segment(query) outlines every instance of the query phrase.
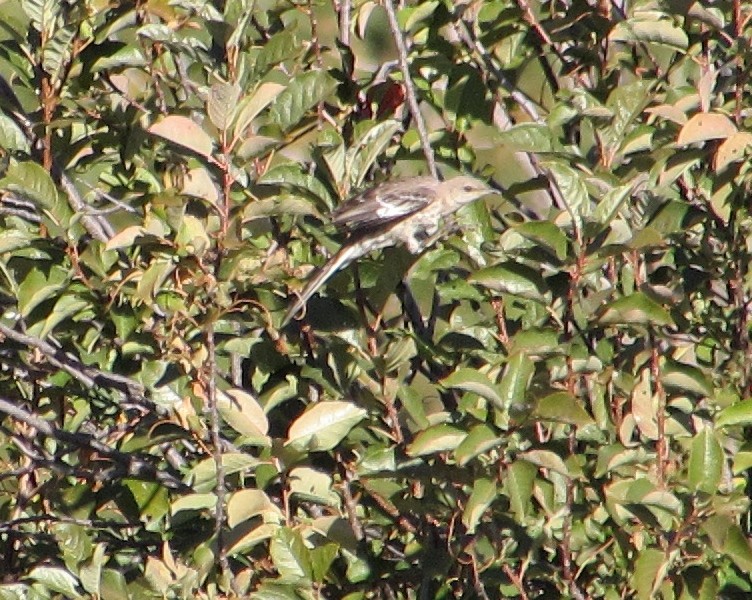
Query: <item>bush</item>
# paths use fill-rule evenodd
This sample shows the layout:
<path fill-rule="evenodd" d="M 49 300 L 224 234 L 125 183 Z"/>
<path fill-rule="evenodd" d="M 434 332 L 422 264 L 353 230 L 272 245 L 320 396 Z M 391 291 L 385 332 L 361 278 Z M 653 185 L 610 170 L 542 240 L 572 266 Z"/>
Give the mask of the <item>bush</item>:
<path fill-rule="evenodd" d="M 1 286 L 0 431 L 3 583 L 0 598 L 96 597 L 411 598 L 732 598 L 752 594 L 747 473 L 752 457 L 747 428 L 752 424 L 750 318 L 749 115 L 748 18 L 737 4 L 620 4 L 414 1 L 399 9 L 396 36 L 390 2 L 191 1 L 9 0 L 0 5 Z M 435 158 L 444 177 L 471 172 L 505 190 L 459 211 L 460 230 L 416 258 L 400 247 L 374 253 L 336 275 L 309 304 L 305 316 L 282 328 L 282 315 L 309 276 L 344 240 L 325 223 L 328 211 L 368 184 L 426 172 Z"/>

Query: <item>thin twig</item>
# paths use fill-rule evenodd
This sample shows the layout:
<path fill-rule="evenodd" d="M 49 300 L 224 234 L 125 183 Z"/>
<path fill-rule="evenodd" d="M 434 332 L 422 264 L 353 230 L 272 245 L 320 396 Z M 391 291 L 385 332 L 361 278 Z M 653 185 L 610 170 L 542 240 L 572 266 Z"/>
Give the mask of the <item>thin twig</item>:
<path fill-rule="evenodd" d="M 81 519 L 56 515 L 44 514 L 18 518 L 0 523 L 0 532 L 5 532 L 15 530 L 22 525 L 48 523 L 56 524 L 60 523 L 67 524 L 72 524 L 94 529 L 127 529 L 144 527 L 142 522 L 124 522 L 112 520 L 101 520 Z"/>
<path fill-rule="evenodd" d="M 385 0 L 384 3 L 391 31 L 398 50 L 401 70 L 403 75 L 406 95 L 410 112 L 416 124 L 423 150 L 428 166 L 430 174 L 435 178 L 440 179 L 432 147 L 429 140 L 425 122 L 421 114 L 414 85 L 410 74 L 406 44 L 398 23 L 393 1 Z"/>
<path fill-rule="evenodd" d="M 63 370 L 90 389 L 102 388 L 118 390 L 130 398 L 147 405 L 147 408 L 153 409 L 154 405 L 145 397 L 143 385 L 129 378 L 113 373 L 107 373 L 83 364 L 78 358 L 65 353 L 48 342 L 39 338 L 18 332 L 0 322 L 0 333 L 7 338 L 27 347 L 39 350 L 53 366 Z"/>
<path fill-rule="evenodd" d="M 351 11 L 351 0 L 341 0 L 338 8 L 339 16 L 339 37 L 342 44 L 348 47 L 350 46 L 350 33 Z"/>
<path fill-rule="evenodd" d="M 473 34 L 470 27 L 461 20 L 455 26 L 458 33 L 463 42 L 470 48 L 475 51 L 477 57 L 492 74 L 498 83 L 529 116 L 535 122 L 540 124 L 543 120 L 535 103 L 525 94 L 511 83 L 500 69 L 495 64 L 491 58 L 492 54 L 485 47 Z"/>
<path fill-rule="evenodd" d="M 215 520 L 214 531 L 216 540 L 218 561 L 222 572 L 229 576 L 231 572 L 224 544 L 225 500 L 227 491 L 223 461 L 223 454 L 222 441 L 220 433 L 220 416 L 218 407 L 216 381 L 217 377 L 216 352 L 213 323 L 209 323 L 206 335 L 206 339 L 208 358 L 208 369 L 206 386 L 208 398 L 208 405 L 210 417 L 210 432 L 216 472 L 215 492 L 216 500 L 214 515 Z"/>
<path fill-rule="evenodd" d="M 37 415 L 27 412 L 12 401 L 0 397 L 0 412 L 1 412 L 36 429 L 39 434 L 56 439 L 62 442 L 73 445 L 79 448 L 87 448 L 94 451 L 103 458 L 108 459 L 117 464 L 121 468 L 111 469 L 105 469 L 93 477 L 97 480 L 102 481 L 111 480 L 115 474 L 145 481 L 156 481 L 167 488 L 190 492 L 190 488 L 176 477 L 166 472 L 158 470 L 155 466 L 148 461 L 146 456 L 139 456 L 132 453 L 126 453 L 113 449 L 97 440 L 93 436 L 83 433 L 72 433 L 59 428 Z M 147 457 L 152 460 L 156 457 Z"/>

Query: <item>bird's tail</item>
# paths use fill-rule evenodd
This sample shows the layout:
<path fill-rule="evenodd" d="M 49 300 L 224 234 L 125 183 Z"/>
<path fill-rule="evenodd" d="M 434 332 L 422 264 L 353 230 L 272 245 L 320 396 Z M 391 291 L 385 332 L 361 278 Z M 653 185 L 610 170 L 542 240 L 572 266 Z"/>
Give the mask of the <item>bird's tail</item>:
<path fill-rule="evenodd" d="M 305 306 L 310 298 L 317 292 L 319 288 L 333 276 L 336 272 L 345 267 L 358 257 L 363 254 L 362 250 L 355 244 L 350 244 L 343 247 L 309 280 L 305 287 L 291 306 L 285 315 L 281 325 L 283 327 Z"/>

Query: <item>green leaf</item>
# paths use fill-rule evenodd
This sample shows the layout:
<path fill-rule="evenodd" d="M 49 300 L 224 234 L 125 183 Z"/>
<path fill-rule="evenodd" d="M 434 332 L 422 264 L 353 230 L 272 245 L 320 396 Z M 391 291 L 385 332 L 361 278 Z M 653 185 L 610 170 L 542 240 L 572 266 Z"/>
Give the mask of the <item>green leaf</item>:
<path fill-rule="evenodd" d="M 312 576 L 312 569 L 310 553 L 299 533 L 286 528 L 279 528 L 271 540 L 269 554 L 279 574 L 280 582 L 295 582 L 310 581 Z"/>
<path fill-rule="evenodd" d="M 507 410 L 511 407 L 524 405 L 526 393 L 536 366 L 526 353 L 518 352 L 510 356 L 503 376 L 500 385 L 501 409 Z"/>
<path fill-rule="evenodd" d="M 340 506 L 340 497 L 333 489 L 333 484 L 332 477 L 326 473 L 309 467 L 296 467 L 290 471 L 288 478 L 290 486 L 290 493 L 306 502 L 313 502 L 337 508 Z"/>
<path fill-rule="evenodd" d="M 519 453 L 518 458 L 538 467 L 551 470 L 565 476 L 570 476 L 570 473 L 561 457 L 552 451 L 544 450 L 531 450 L 520 454 Z"/>
<path fill-rule="evenodd" d="M 713 392 L 713 387 L 712 383 L 698 367 L 681 363 L 674 361 L 667 361 L 662 373 L 662 379 L 664 386 L 685 393 L 693 394 L 699 396 L 712 396 Z"/>
<path fill-rule="evenodd" d="M 209 97 L 207 104 L 207 113 L 212 124 L 221 131 L 229 129 L 238 108 L 238 101 L 240 97 L 241 89 L 236 83 L 217 82 L 211 86 Z"/>
<path fill-rule="evenodd" d="M 561 228 L 548 221 L 529 221 L 515 227 L 514 231 L 526 238 L 541 246 L 558 259 L 562 261 L 566 258 L 569 241 Z"/>
<path fill-rule="evenodd" d="M 48 589 L 62 594 L 67 598 L 77 599 L 82 597 L 77 590 L 78 582 L 76 578 L 65 569 L 49 566 L 36 566 L 28 574 L 28 578 L 33 580 L 43 585 Z"/>
<path fill-rule="evenodd" d="M 462 515 L 462 521 L 467 529 L 467 533 L 471 534 L 475 533 L 476 528 L 485 512 L 497 496 L 497 491 L 495 482 L 486 478 L 475 479 L 472 492 L 468 500 Z"/>
<path fill-rule="evenodd" d="M 285 520 L 282 512 L 270 499 L 267 494 L 261 490 L 255 489 L 244 489 L 231 494 L 227 502 L 227 515 L 228 525 L 232 528 L 259 515 L 263 517 L 264 522 L 270 522 L 281 523 Z"/>
<path fill-rule="evenodd" d="M 748 426 L 752 424 L 752 399 L 747 399 L 727 407 L 720 412 L 716 417 L 715 424 L 717 428 L 728 426 L 737 425 Z"/>
<path fill-rule="evenodd" d="M 585 411 L 580 402 L 576 397 L 567 392 L 557 392 L 540 399 L 537 404 L 534 414 L 541 419 L 581 426 L 589 425 L 594 423 L 592 417 Z"/>
<path fill-rule="evenodd" d="M 506 261 L 477 271 L 469 277 L 468 281 L 496 291 L 502 292 L 545 303 L 548 298 L 548 289 L 539 271 L 513 261 Z"/>
<path fill-rule="evenodd" d="M 498 143 L 509 146 L 513 151 L 546 153 L 552 151 L 552 135 L 550 129 L 545 124 L 527 123 L 521 123 L 497 134 Z"/>
<path fill-rule="evenodd" d="M 549 172 L 561 194 L 562 199 L 576 229 L 581 231 L 584 219 L 592 213 L 590 198 L 582 174 L 578 171 L 560 162 L 554 161 L 547 161 L 541 164 Z"/>
<path fill-rule="evenodd" d="M 314 70 L 299 75 L 292 80 L 287 88 L 279 94 L 270 111 L 269 116 L 269 121 L 285 131 L 297 125 L 309 110 L 328 97 L 334 90 L 337 82 L 325 71 Z"/>
<path fill-rule="evenodd" d="M 728 555 L 743 572 L 752 572 L 752 548 L 749 541 L 737 523 L 728 516 L 719 514 L 708 517 L 702 524 L 703 531 L 708 534 L 713 549 L 717 552 Z"/>
<path fill-rule="evenodd" d="M 623 205 L 630 197 L 634 189 L 634 184 L 625 184 L 614 188 L 608 191 L 598 203 L 594 211 L 593 217 L 595 221 L 604 226 L 609 225 L 616 216 Z"/>
<path fill-rule="evenodd" d="M 661 12 L 648 10 L 636 12 L 634 17 L 616 24 L 609 34 L 609 41 L 654 43 L 681 50 L 687 50 L 689 42 L 686 32 L 678 26 L 670 16 Z"/>
<path fill-rule="evenodd" d="M 263 76 L 271 67 L 280 63 L 296 55 L 302 50 L 303 46 L 296 32 L 287 29 L 282 31 L 277 32 L 266 41 L 254 58 L 253 65 L 253 76 L 258 77 Z M 252 10 L 247 12 L 252 14 Z"/>
<path fill-rule="evenodd" d="M 243 99 L 237 108 L 237 115 L 234 127 L 234 136 L 241 139 L 247 136 L 246 130 L 252 122 L 268 105 L 272 103 L 285 88 L 283 85 L 272 82 L 264 82 L 255 89 L 252 94 Z"/>
<path fill-rule="evenodd" d="M 351 189 L 356 189 L 362 186 L 364 180 L 374 163 L 382 154 L 394 136 L 401 128 L 401 124 L 395 120 L 387 120 L 380 122 L 359 124 L 356 130 L 358 136 L 354 145 L 347 150 L 346 156 L 347 172 Z"/>
<path fill-rule="evenodd" d="M 8 152 L 18 152 L 29 153 L 30 149 L 29 142 L 25 135 L 18 125 L 9 117 L 0 113 L 0 147 Z"/>
<path fill-rule="evenodd" d="M 649 547 L 642 550 L 635 562 L 634 571 L 631 578 L 631 584 L 636 593 L 638 600 L 651 600 L 654 596 L 654 592 L 660 583 L 659 578 L 659 574 L 665 565 L 666 560 L 666 556 L 664 552 L 658 549 Z"/>
<path fill-rule="evenodd" d="M 24 197 L 30 198 L 43 208 L 51 210 L 56 206 L 58 199 L 57 190 L 48 172 L 41 166 L 33 162 L 24 162 L 18 163 L 12 162 L 8 168 L 6 176 L 0 183 L 5 188 L 15 192 Z"/>
<path fill-rule="evenodd" d="M 173 143 L 188 149 L 203 157 L 208 157 L 212 154 L 213 148 L 213 143 L 211 137 L 197 124 L 189 118 L 178 115 L 170 115 L 159 120 L 148 128 L 149 133 L 163 138 Z"/>
<path fill-rule="evenodd" d="M 445 424 L 439 424 L 430 427 L 417 435 L 414 440 L 407 448 L 407 454 L 414 457 L 448 451 L 455 450 L 468 434 L 460 428 Z"/>
<path fill-rule="evenodd" d="M 628 324 L 635 325 L 653 325 L 662 326 L 673 325 L 673 321 L 668 311 L 642 292 L 636 292 L 630 295 L 620 298 L 608 304 L 600 312 L 598 322 L 604 325 Z"/>
<path fill-rule="evenodd" d="M 216 465 L 215 460 L 212 456 L 201 461 L 189 472 L 189 480 L 192 480 L 193 487 L 195 491 L 200 493 L 207 492 L 212 489 L 216 483 Z M 248 454 L 238 452 L 224 453 L 221 458 L 226 477 L 236 473 L 254 470 L 262 461 Z"/>
<path fill-rule="evenodd" d="M 728 531 L 723 549 L 725 553 L 729 555 L 736 565 L 744 572 L 749 573 L 752 569 L 752 549 L 748 538 L 737 524 L 733 524 Z"/>
<path fill-rule="evenodd" d="M 34 308 L 43 302 L 58 295 L 58 293 L 67 286 L 70 275 L 61 268 L 52 268 L 47 275 L 36 268 L 30 270 L 26 277 L 18 286 L 18 305 L 22 316 L 28 317 Z"/>
<path fill-rule="evenodd" d="M 690 487 L 711 494 L 716 494 L 721 480 L 724 458 L 722 448 L 713 431 L 709 428 L 705 428 L 696 435 L 691 444 L 688 471 Z"/>
<path fill-rule="evenodd" d="M 518 522 L 522 522 L 530 508 L 530 502 L 533 490 L 533 486 L 537 472 L 537 467 L 525 460 L 515 460 L 506 470 L 504 474 L 504 492 L 509 497 L 511 508 L 517 518 Z"/>
<path fill-rule="evenodd" d="M 171 515 L 175 515 L 182 511 L 199 511 L 207 509 L 213 509 L 216 505 L 217 497 L 214 492 L 209 492 L 205 493 L 193 493 L 182 496 L 176 499 L 170 506 Z"/>
<path fill-rule="evenodd" d="M 21 5 L 24 11 L 31 21 L 35 29 L 44 34 L 45 39 L 51 35 L 62 7 L 56 0 L 22 0 Z"/>
<path fill-rule="evenodd" d="M 42 66 L 45 72 L 49 74 L 52 81 L 56 83 L 60 80 L 60 76 L 65 64 L 70 58 L 72 42 L 78 30 L 78 26 L 68 25 L 56 29 L 53 35 L 43 47 L 42 56 Z"/>
<path fill-rule="evenodd" d="M 45 320 L 28 329 L 28 333 L 35 335 L 41 338 L 46 338 L 55 328 L 60 323 L 66 319 L 77 315 L 86 309 L 90 307 L 90 302 L 72 293 L 66 293 L 61 296 L 48 316 Z"/>
<path fill-rule="evenodd" d="M 459 466 L 464 466 L 474 458 L 479 455 L 503 443 L 503 439 L 497 434 L 495 430 L 488 425 L 477 425 L 470 429 L 467 435 L 457 447 L 455 451 L 455 458 Z"/>
<path fill-rule="evenodd" d="M 79 569 L 79 576 L 81 584 L 84 590 L 93 596 L 100 597 L 100 584 L 103 568 L 109 558 L 106 554 L 107 545 L 103 542 L 96 545 L 92 554 L 88 561 L 81 565 Z"/>
<path fill-rule="evenodd" d="M 217 407 L 224 421 L 239 433 L 262 445 L 270 445 L 267 435 L 269 425 L 267 417 L 257 400 L 251 395 L 243 390 L 237 389 L 230 389 L 225 392 L 218 392 Z"/>
<path fill-rule="evenodd" d="M 241 555 L 245 554 L 250 550 L 259 544 L 273 537 L 280 528 L 280 525 L 276 523 L 263 523 L 259 525 L 254 521 L 245 521 L 231 530 L 227 536 L 226 542 L 228 556 Z"/>
<path fill-rule="evenodd" d="M 349 433 L 352 428 L 366 416 L 366 411 L 351 403 L 339 401 L 323 401 L 314 405 L 295 420 L 289 428 L 286 444 L 300 450 L 319 451 L 325 451 L 334 448 Z"/>
<path fill-rule="evenodd" d="M 460 368 L 441 381 L 442 385 L 447 388 L 461 390 L 475 393 L 497 405 L 501 405 L 502 399 L 498 391 L 498 386 L 490 381 L 487 376 L 477 370 L 466 368 Z"/>
<path fill-rule="evenodd" d="M 265 185 L 276 185 L 288 187 L 300 191 L 304 192 L 322 200 L 328 206 L 332 206 L 331 194 L 327 188 L 316 178 L 302 171 L 300 165 L 286 164 L 282 164 L 269 170 L 257 180 L 257 183 Z"/>
<path fill-rule="evenodd" d="M 187 254 L 202 257 L 212 244 L 209 235 L 206 230 L 206 225 L 202 220 L 197 218 L 192 215 L 185 215 L 183 218 L 177 233 L 174 239 L 174 243 L 179 250 Z"/>

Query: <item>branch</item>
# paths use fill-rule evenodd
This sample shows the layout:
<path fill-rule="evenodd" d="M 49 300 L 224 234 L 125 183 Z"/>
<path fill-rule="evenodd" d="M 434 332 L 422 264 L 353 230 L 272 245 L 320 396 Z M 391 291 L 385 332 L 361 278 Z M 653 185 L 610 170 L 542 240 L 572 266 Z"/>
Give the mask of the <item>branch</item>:
<path fill-rule="evenodd" d="M 79 193 L 75 186 L 56 159 L 52 156 L 52 165 L 51 172 L 59 181 L 61 187 L 68 198 L 68 203 L 75 212 L 82 214 L 80 221 L 89 234 L 96 239 L 104 243 L 115 234 L 108 220 L 87 214 L 88 206 Z M 34 125 L 23 111 L 22 107 L 10 85 L 0 76 L 0 97 L 11 104 L 11 109 L 7 115 L 13 119 L 23 132 L 31 147 L 38 149 L 39 138 L 33 130 Z"/>
<path fill-rule="evenodd" d="M 110 460 L 118 466 L 114 468 L 106 469 L 95 475 L 94 479 L 101 481 L 111 480 L 115 477 L 128 477 L 145 481 L 156 481 L 167 488 L 185 492 L 190 491 L 190 487 L 186 485 L 177 477 L 169 473 L 159 470 L 144 457 L 126 453 L 111 448 L 85 433 L 72 433 L 59 428 L 37 415 L 25 411 L 12 401 L 0 397 L 0 411 L 15 419 L 35 428 L 40 434 L 80 448 L 87 448 L 94 451 L 100 456 Z"/>
<path fill-rule="evenodd" d="M 68 203 L 75 212 L 81 214 L 80 221 L 89 234 L 99 241 L 105 243 L 114 235 L 114 231 L 108 221 L 95 215 L 88 214 L 89 207 L 83 199 L 71 180 L 65 173 L 61 167 L 53 161 L 53 172 L 57 174 L 61 187 L 68 197 Z"/>
<path fill-rule="evenodd" d="M 416 124 L 424 154 L 431 174 L 436 180 L 440 178 L 432 148 L 429 140 L 425 122 L 421 114 L 414 85 L 410 73 L 406 45 L 397 20 L 393 0 L 384 0 L 384 6 L 386 10 L 391 31 L 398 50 L 400 65 L 404 80 L 406 96 L 410 112 Z"/>
<path fill-rule="evenodd" d="M 88 388 L 93 389 L 99 388 L 114 389 L 137 401 L 151 409 L 155 408 L 154 404 L 146 398 L 143 386 L 130 378 L 112 373 L 107 373 L 83 364 L 79 359 L 66 353 L 44 340 L 18 332 L 0 322 L 0 334 L 24 346 L 38 350 L 46 357 L 50 364 L 65 371 Z"/>

